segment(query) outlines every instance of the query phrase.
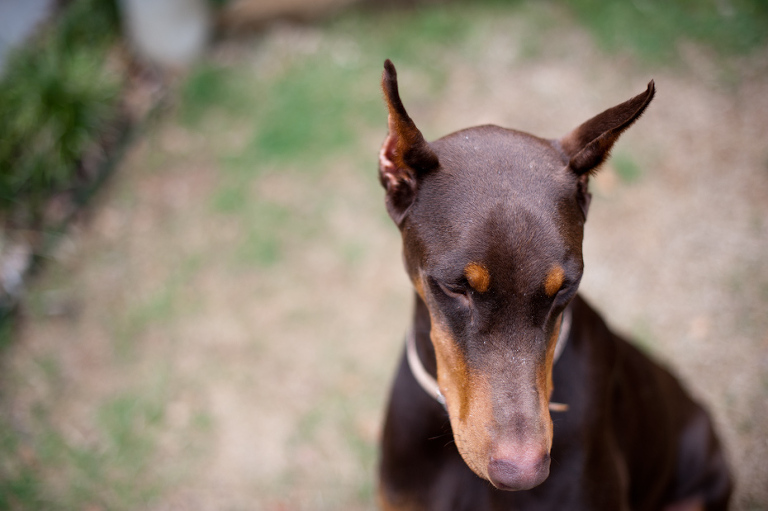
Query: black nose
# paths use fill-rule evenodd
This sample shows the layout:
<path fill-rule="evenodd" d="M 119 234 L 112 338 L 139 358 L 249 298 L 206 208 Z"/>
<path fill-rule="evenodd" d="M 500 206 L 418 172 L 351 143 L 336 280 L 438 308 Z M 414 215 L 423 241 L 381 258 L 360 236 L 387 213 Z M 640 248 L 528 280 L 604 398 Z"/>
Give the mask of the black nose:
<path fill-rule="evenodd" d="M 530 489 L 542 483 L 549 476 L 550 461 L 550 457 L 548 453 L 544 453 L 538 457 L 517 460 L 491 457 L 488 466 L 488 474 L 490 482 L 498 489 L 512 491 L 525 490 Z"/>

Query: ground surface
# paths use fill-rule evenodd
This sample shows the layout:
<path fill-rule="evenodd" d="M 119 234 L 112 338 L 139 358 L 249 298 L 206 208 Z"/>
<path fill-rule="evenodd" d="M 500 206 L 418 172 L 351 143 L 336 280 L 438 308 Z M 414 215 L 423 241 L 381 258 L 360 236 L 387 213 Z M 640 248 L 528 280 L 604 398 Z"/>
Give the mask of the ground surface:
<path fill-rule="evenodd" d="M 31 288 L 14 342 L 4 352 L 0 374 L 5 485 L 13 508 L 238 510 L 349 510 L 374 508 L 376 446 L 387 389 L 409 317 L 410 291 L 401 268 L 398 235 L 385 213 L 376 174 L 376 155 L 387 125 L 378 82 L 382 59 L 392 57 L 399 69 L 404 103 L 428 139 L 460 128 L 489 122 L 556 138 L 600 111 L 641 91 L 653 76 L 659 93 L 645 116 L 621 140 L 611 161 L 591 184 L 595 195 L 587 224 L 583 292 L 613 324 L 674 368 L 714 414 L 738 478 L 737 510 L 768 509 L 768 183 L 768 51 L 724 63 L 694 45 L 683 45 L 680 66 L 653 67 L 622 53 L 608 55 L 597 49 L 587 33 L 562 9 L 542 6 L 411 15 L 405 13 L 346 15 L 320 27 L 276 25 L 254 39 L 221 42 L 180 93 L 179 105 L 139 136 L 109 186 L 66 237 Z M 456 32 L 454 19 L 472 19 L 472 25 Z"/>

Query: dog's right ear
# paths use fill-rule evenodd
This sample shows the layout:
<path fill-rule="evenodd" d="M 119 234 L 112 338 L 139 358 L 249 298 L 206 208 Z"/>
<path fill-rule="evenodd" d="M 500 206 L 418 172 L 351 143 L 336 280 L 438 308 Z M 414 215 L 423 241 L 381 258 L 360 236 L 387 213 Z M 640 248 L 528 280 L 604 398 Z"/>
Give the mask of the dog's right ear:
<path fill-rule="evenodd" d="M 401 224 L 409 208 L 415 199 L 418 183 L 421 177 L 439 166 L 438 159 L 406 111 L 399 96 L 396 71 L 391 61 L 387 59 L 384 64 L 384 71 L 382 77 L 382 86 L 389 112 L 388 119 L 388 127 L 389 131 L 379 154 L 379 178 L 386 191 L 386 204 L 388 212 L 397 225 Z"/>

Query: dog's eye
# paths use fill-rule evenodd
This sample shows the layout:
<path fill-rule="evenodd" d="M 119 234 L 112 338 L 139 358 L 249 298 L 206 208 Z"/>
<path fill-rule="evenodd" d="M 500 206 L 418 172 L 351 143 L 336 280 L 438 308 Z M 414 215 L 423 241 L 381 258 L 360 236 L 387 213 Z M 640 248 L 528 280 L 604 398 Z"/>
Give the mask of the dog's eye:
<path fill-rule="evenodd" d="M 466 296 L 466 290 L 460 287 L 455 285 L 451 285 L 440 282 L 438 282 L 438 285 L 443 292 L 448 295 L 453 297 Z"/>
<path fill-rule="evenodd" d="M 566 282 L 562 286 L 558 291 L 553 298 L 553 301 L 556 305 L 566 303 L 572 299 L 575 293 L 579 286 Z"/>
<path fill-rule="evenodd" d="M 449 284 L 437 281 L 437 285 L 442 292 L 447 296 L 461 301 L 465 305 L 469 305 L 469 299 L 468 292 L 466 287 L 455 284 Z"/>

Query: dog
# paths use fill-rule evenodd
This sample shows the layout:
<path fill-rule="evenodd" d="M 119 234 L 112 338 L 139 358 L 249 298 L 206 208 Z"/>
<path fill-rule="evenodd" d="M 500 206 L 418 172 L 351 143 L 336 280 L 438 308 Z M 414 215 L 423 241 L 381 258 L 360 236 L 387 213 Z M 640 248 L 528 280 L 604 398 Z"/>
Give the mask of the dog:
<path fill-rule="evenodd" d="M 381 81 L 388 110 L 388 133 L 379 155 L 379 178 L 385 190 L 386 209 L 402 234 L 404 267 L 415 290 L 413 321 L 391 391 L 382 434 L 379 474 L 379 505 L 384 510 L 578 510 L 686 511 L 727 509 L 733 483 L 723 450 L 707 413 L 669 372 L 609 329 L 599 315 L 576 293 L 583 271 L 582 240 L 590 199 L 587 182 L 605 160 L 618 137 L 642 115 L 656 93 L 653 80 L 644 92 L 594 117 L 557 141 L 487 124 L 462 130 L 428 143 L 407 113 L 400 98 L 395 67 L 387 59 Z"/>

